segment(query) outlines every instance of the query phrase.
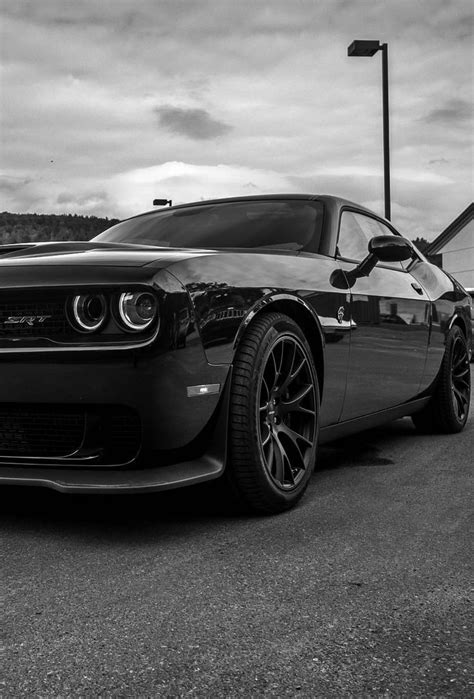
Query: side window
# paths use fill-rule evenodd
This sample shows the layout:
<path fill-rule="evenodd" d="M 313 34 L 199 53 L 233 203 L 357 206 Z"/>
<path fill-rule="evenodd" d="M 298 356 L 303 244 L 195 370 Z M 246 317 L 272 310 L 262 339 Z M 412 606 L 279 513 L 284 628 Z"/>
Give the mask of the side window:
<path fill-rule="evenodd" d="M 368 243 L 371 238 L 380 235 L 393 235 L 393 232 L 383 224 L 371 217 L 349 211 L 342 212 L 338 243 L 338 255 L 343 258 L 353 261 L 359 262 L 367 256 L 368 252 Z M 402 270 L 403 268 L 400 262 L 384 263 L 384 265 L 395 269 Z"/>
<path fill-rule="evenodd" d="M 368 253 L 368 241 L 372 236 L 366 234 L 363 228 L 358 220 L 359 216 L 353 212 L 347 211 L 342 212 L 338 243 L 338 252 L 339 256 L 350 260 L 359 261 L 365 258 Z"/>

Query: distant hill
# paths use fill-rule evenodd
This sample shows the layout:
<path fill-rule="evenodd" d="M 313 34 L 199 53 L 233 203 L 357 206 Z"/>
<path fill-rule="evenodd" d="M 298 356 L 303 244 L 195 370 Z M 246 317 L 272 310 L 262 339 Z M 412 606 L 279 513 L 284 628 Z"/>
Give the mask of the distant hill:
<path fill-rule="evenodd" d="M 0 244 L 6 244 L 24 242 L 36 242 L 66 240 L 88 240 L 120 221 L 116 219 L 101 218 L 93 216 L 40 214 L 21 214 L 2 212 L 0 216 Z"/>

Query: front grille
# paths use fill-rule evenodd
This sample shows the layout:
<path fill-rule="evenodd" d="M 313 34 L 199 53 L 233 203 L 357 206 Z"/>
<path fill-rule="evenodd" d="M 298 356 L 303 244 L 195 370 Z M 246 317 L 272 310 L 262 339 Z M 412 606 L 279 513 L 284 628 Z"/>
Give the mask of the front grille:
<path fill-rule="evenodd" d="M 83 406 L 19 404 L 0 404 L 0 459 L 41 457 L 78 459 L 91 455 L 95 456 L 94 464 L 126 463 L 137 455 L 141 446 L 141 424 L 136 412 L 124 406 Z"/>
<path fill-rule="evenodd" d="M 124 331 L 116 319 L 117 291 L 99 288 L 87 288 L 86 292 L 81 287 L 71 288 L 45 289 L 40 288 L 13 290 L 0 290 L 0 348 L 16 352 L 25 349 L 57 349 L 89 346 L 128 346 L 149 341 L 156 331 L 156 324 L 152 325 L 144 331 L 132 335 Z M 74 296 L 81 293 L 100 293 L 106 297 L 109 309 L 103 326 L 96 332 L 82 332 L 70 322 L 69 317 Z"/>
<path fill-rule="evenodd" d="M 63 292 L 44 293 L 40 289 L 29 292 L 18 292 L 13 296 L 2 293 L 0 297 L 0 339 L 9 340 L 14 338 L 25 339 L 44 338 L 53 339 L 59 342 L 66 342 L 78 335 L 67 319 L 66 310 L 67 295 Z"/>
<path fill-rule="evenodd" d="M 66 456 L 78 450 L 82 443 L 84 435 L 85 419 L 84 411 L 71 410 L 63 407 L 57 409 L 8 405 L 3 405 L 0 409 L 0 454 L 10 456 L 36 456 L 40 457 L 49 456 L 53 457 Z"/>
<path fill-rule="evenodd" d="M 121 410 L 109 411 L 109 412 L 102 421 L 103 437 L 104 443 L 108 445 L 109 453 L 117 458 L 124 454 L 133 455 L 137 450 L 136 444 L 140 437 L 140 425 L 138 417 L 136 413 L 130 410 Z"/>

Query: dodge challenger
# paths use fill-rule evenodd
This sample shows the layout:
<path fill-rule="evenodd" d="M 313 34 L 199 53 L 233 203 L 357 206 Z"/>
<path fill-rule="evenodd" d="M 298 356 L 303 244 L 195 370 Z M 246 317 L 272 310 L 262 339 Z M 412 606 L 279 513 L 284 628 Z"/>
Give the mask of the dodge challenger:
<path fill-rule="evenodd" d="M 363 207 L 337 197 L 290 194 L 202 201 L 153 211 L 124 220 L 88 242 L 29 243 L 0 246 L 0 484 L 44 486 L 65 492 L 112 493 L 160 491 L 218 478 L 246 506 L 260 513 L 275 513 L 293 506 L 303 494 L 315 465 L 317 445 L 408 415 L 420 431 L 456 433 L 467 423 L 470 398 L 471 299 L 461 285 L 430 262 L 387 221 Z"/>

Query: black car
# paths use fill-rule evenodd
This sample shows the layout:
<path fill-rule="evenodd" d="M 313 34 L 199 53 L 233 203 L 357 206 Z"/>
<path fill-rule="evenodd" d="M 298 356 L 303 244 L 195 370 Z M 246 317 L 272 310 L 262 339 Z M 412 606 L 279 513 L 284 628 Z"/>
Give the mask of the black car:
<path fill-rule="evenodd" d="M 207 201 L 156 210 L 121 222 L 89 242 L 25 244 L 0 247 L 0 483 L 40 485 L 67 492 L 137 492 L 170 489 L 219 477 L 248 506 L 260 512 L 278 512 L 291 506 L 302 496 L 314 467 L 318 444 L 410 414 L 418 429 L 458 433 L 467 421 L 470 398 L 469 350 L 472 337 L 469 297 L 461 286 L 430 262 L 387 221 L 356 204 L 331 196 L 275 195 Z"/>

